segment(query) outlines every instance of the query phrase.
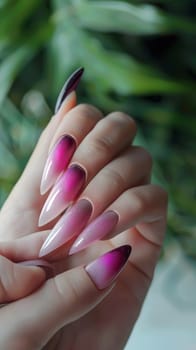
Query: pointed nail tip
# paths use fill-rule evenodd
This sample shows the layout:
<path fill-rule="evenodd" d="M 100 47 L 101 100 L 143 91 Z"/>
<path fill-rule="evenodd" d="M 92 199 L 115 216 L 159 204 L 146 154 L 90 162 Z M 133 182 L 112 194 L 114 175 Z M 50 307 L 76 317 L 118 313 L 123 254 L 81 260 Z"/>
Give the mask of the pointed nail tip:
<path fill-rule="evenodd" d="M 46 223 L 40 215 L 38 222 L 38 226 L 40 227 L 44 226 L 47 222 Z"/>
<path fill-rule="evenodd" d="M 70 249 L 68 253 L 69 256 L 74 254 L 78 252 L 78 250 L 73 247 L 73 248 Z"/>
<path fill-rule="evenodd" d="M 124 246 L 120 246 L 120 247 L 116 249 L 118 250 L 124 255 L 126 259 L 128 259 L 131 253 L 132 247 L 129 245 L 122 245 Z"/>
<path fill-rule="evenodd" d="M 83 67 L 79 67 L 76 71 L 74 71 L 71 75 L 66 81 L 63 86 L 57 98 L 57 100 L 54 111 L 56 115 L 66 97 L 73 91 L 76 90 L 77 87 L 84 72 L 84 68 Z"/>
<path fill-rule="evenodd" d="M 44 252 L 41 250 L 43 249 L 41 249 L 38 255 L 38 258 L 42 258 L 45 257 L 46 253 L 45 255 Z"/>
<path fill-rule="evenodd" d="M 46 188 L 42 185 L 40 187 L 40 193 L 42 197 L 45 193 L 46 193 L 48 189 Z"/>

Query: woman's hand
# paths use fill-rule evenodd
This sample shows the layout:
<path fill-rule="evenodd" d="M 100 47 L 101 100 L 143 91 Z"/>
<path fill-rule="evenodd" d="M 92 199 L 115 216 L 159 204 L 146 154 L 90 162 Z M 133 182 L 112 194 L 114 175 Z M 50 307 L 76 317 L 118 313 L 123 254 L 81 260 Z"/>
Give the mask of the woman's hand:
<path fill-rule="evenodd" d="M 46 127 L 25 170 L 2 209 L 0 217 L 1 231 L 0 236 L 1 240 L 11 240 L 0 245 L 1 254 L 14 261 L 37 259 L 39 255 L 53 264 L 55 277 L 50 279 L 37 291 L 26 297 L 11 303 L 0 310 L 0 318 L 2 322 L 0 338 L 0 347 L 4 349 L 76 349 L 123 349 L 129 335 L 137 319 L 144 299 L 150 284 L 163 241 L 166 223 L 167 194 L 163 189 L 150 183 L 152 161 L 147 151 L 139 147 L 131 145 L 136 133 L 135 121 L 125 114 L 118 112 L 112 113 L 103 119 L 101 112 L 90 105 L 80 105 L 67 112 L 74 104 L 72 95 Z M 90 262 L 106 252 L 123 245 L 130 245 L 132 250 L 125 268 L 114 284 L 110 274 L 107 281 L 87 267 Z M 47 191 L 54 183 L 61 171 L 57 154 L 61 156 L 61 148 L 67 150 L 68 158 L 64 161 L 68 169 L 56 182 L 50 194 L 40 195 L 40 185 L 42 181 L 42 192 Z M 76 204 L 59 219 L 59 216 L 72 201 Z M 44 232 L 39 232 L 38 221 L 43 225 Z M 59 147 L 59 141 L 65 135 L 70 135 L 62 141 Z M 126 246 L 122 254 L 129 256 Z M 12 240 L 29 235 L 14 242 Z M 115 273 L 121 268 L 120 263 Z"/>

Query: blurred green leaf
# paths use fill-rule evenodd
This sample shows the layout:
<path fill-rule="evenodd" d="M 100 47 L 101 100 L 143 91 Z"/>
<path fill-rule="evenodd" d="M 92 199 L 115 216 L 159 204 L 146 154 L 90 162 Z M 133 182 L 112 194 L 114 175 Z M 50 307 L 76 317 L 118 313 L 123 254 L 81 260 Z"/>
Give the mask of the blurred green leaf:
<path fill-rule="evenodd" d="M 32 13 L 35 9 L 39 6 L 40 2 L 39 0 L 22 0 L 18 1 L 14 1 L 6 3 L 4 8 L 0 9 L 0 39 L 1 39 L 5 36 L 11 36 L 11 37 L 15 36 L 16 32 L 18 32 L 20 26 Z"/>
<path fill-rule="evenodd" d="M 102 31 L 116 32 L 134 34 L 140 34 L 144 35 L 166 33 L 177 30 L 188 31 L 196 33 L 196 23 L 169 16 L 158 10 L 155 6 L 149 5 L 141 5 L 137 6 L 121 1 L 98 1 L 76 0 L 74 2 L 76 14 L 78 19 L 83 26 L 90 29 Z"/>
<path fill-rule="evenodd" d="M 0 104 L 2 103 L 14 80 L 19 72 L 32 56 L 32 52 L 31 48 L 23 47 L 18 49 L 3 61 L 0 66 L 0 83 L 1 87 L 0 92 Z"/>

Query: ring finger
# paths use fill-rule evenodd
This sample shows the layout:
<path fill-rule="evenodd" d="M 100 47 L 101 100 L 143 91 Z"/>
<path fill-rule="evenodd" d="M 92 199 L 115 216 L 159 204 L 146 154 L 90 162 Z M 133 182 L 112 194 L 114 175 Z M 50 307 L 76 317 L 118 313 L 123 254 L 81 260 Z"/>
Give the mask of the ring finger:
<path fill-rule="evenodd" d="M 147 152 L 143 148 L 131 146 L 117 158 L 112 161 L 101 170 L 93 179 L 82 194 L 76 204 L 69 208 L 54 227 L 44 244 L 40 256 L 48 254 L 59 248 L 81 232 L 88 222 L 93 220 L 117 199 L 123 192 L 129 188 L 143 184 L 148 183 L 151 170 L 151 160 Z M 114 212 L 110 212 L 105 216 L 104 213 L 103 227 L 98 231 L 111 230 L 115 226 L 118 220 L 118 215 Z M 96 191 L 98 187 L 100 191 Z M 121 173 L 121 168 L 124 171 Z"/>
<path fill-rule="evenodd" d="M 61 177 L 57 181 L 46 201 L 41 213 L 39 221 L 39 226 L 43 226 L 55 218 L 73 202 L 77 198 L 84 188 L 100 170 L 132 142 L 136 132 L 136 128 L 135 123 L 132 118 L 120 112 L 116 112 L 109 115 L 105 118 L 99 121 L 89 134 L 85 137 L 77 149 L 72 159 L 71 164 Z M 61 128 L 61 135 L 63 131 Z"/>

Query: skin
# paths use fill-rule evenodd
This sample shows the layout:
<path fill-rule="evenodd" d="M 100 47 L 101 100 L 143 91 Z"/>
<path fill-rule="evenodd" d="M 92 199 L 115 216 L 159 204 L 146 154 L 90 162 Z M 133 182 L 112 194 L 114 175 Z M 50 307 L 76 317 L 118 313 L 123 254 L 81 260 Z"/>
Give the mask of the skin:
<path fill-rule="evenodd" d="M 114 112 L 103 119 L 102 113 L 91 105 L 82 105 L 72 108 L 75 103 L 69 100 L 51 120 L 41 136 L 30 160 L 20 179 L 15 186 L 0 213 L 1 233 L 0 253 L 2 256 L 0 262 L 0 302 L 11 301 L 8 305 L 0 309 L 1 328 L 0 333 L 0 348 L 18 350 L 59 349 L 73 349 L 118 350 L 123 348 L 139 315 L 144 300 L 150 285 L 163 241 L 166 226 L 167 194 L 161 187 L 150 184 L 152 161 L 147 151 L 142 148 L 131 145 L 136 133 L 136 126 L 134 120 L 121 112 Z M 87 184 L 79 198 L 88 198 L 93 204 L 92 220 L 109 208 L 119 213 L 119 223 L 111 236 L 92 244 L 87 249 L 72 256 L 67 256 L 67 252 L 73 240 L 46 258 L 52 263 L 55 277 L 46 280 L 45 271 L 38 267 L 23 267 L 13 263 L 24 260 L 36 259 L 43 243 L 57 219 L 40 229 L 37 225 L 40 212 L 48 194 L 41 196 L 39 190 L 43 170 L 49 150 L 63 134 L 70 134 L 77 139 L 78 145 L 72 161 L 83 166 L 87 173 Z M 93 260 L 105 252 L 125 244 L 132 245 L 132 252 L 126 266 L 112 286 L 100 291 L 85 272 L 84 265 Z M 2 277 L 5 271 L 10 274 L 10 280 L 7 284 Z M 17 296 L 10 292 L 13 288 L 17 291 Z"/>

